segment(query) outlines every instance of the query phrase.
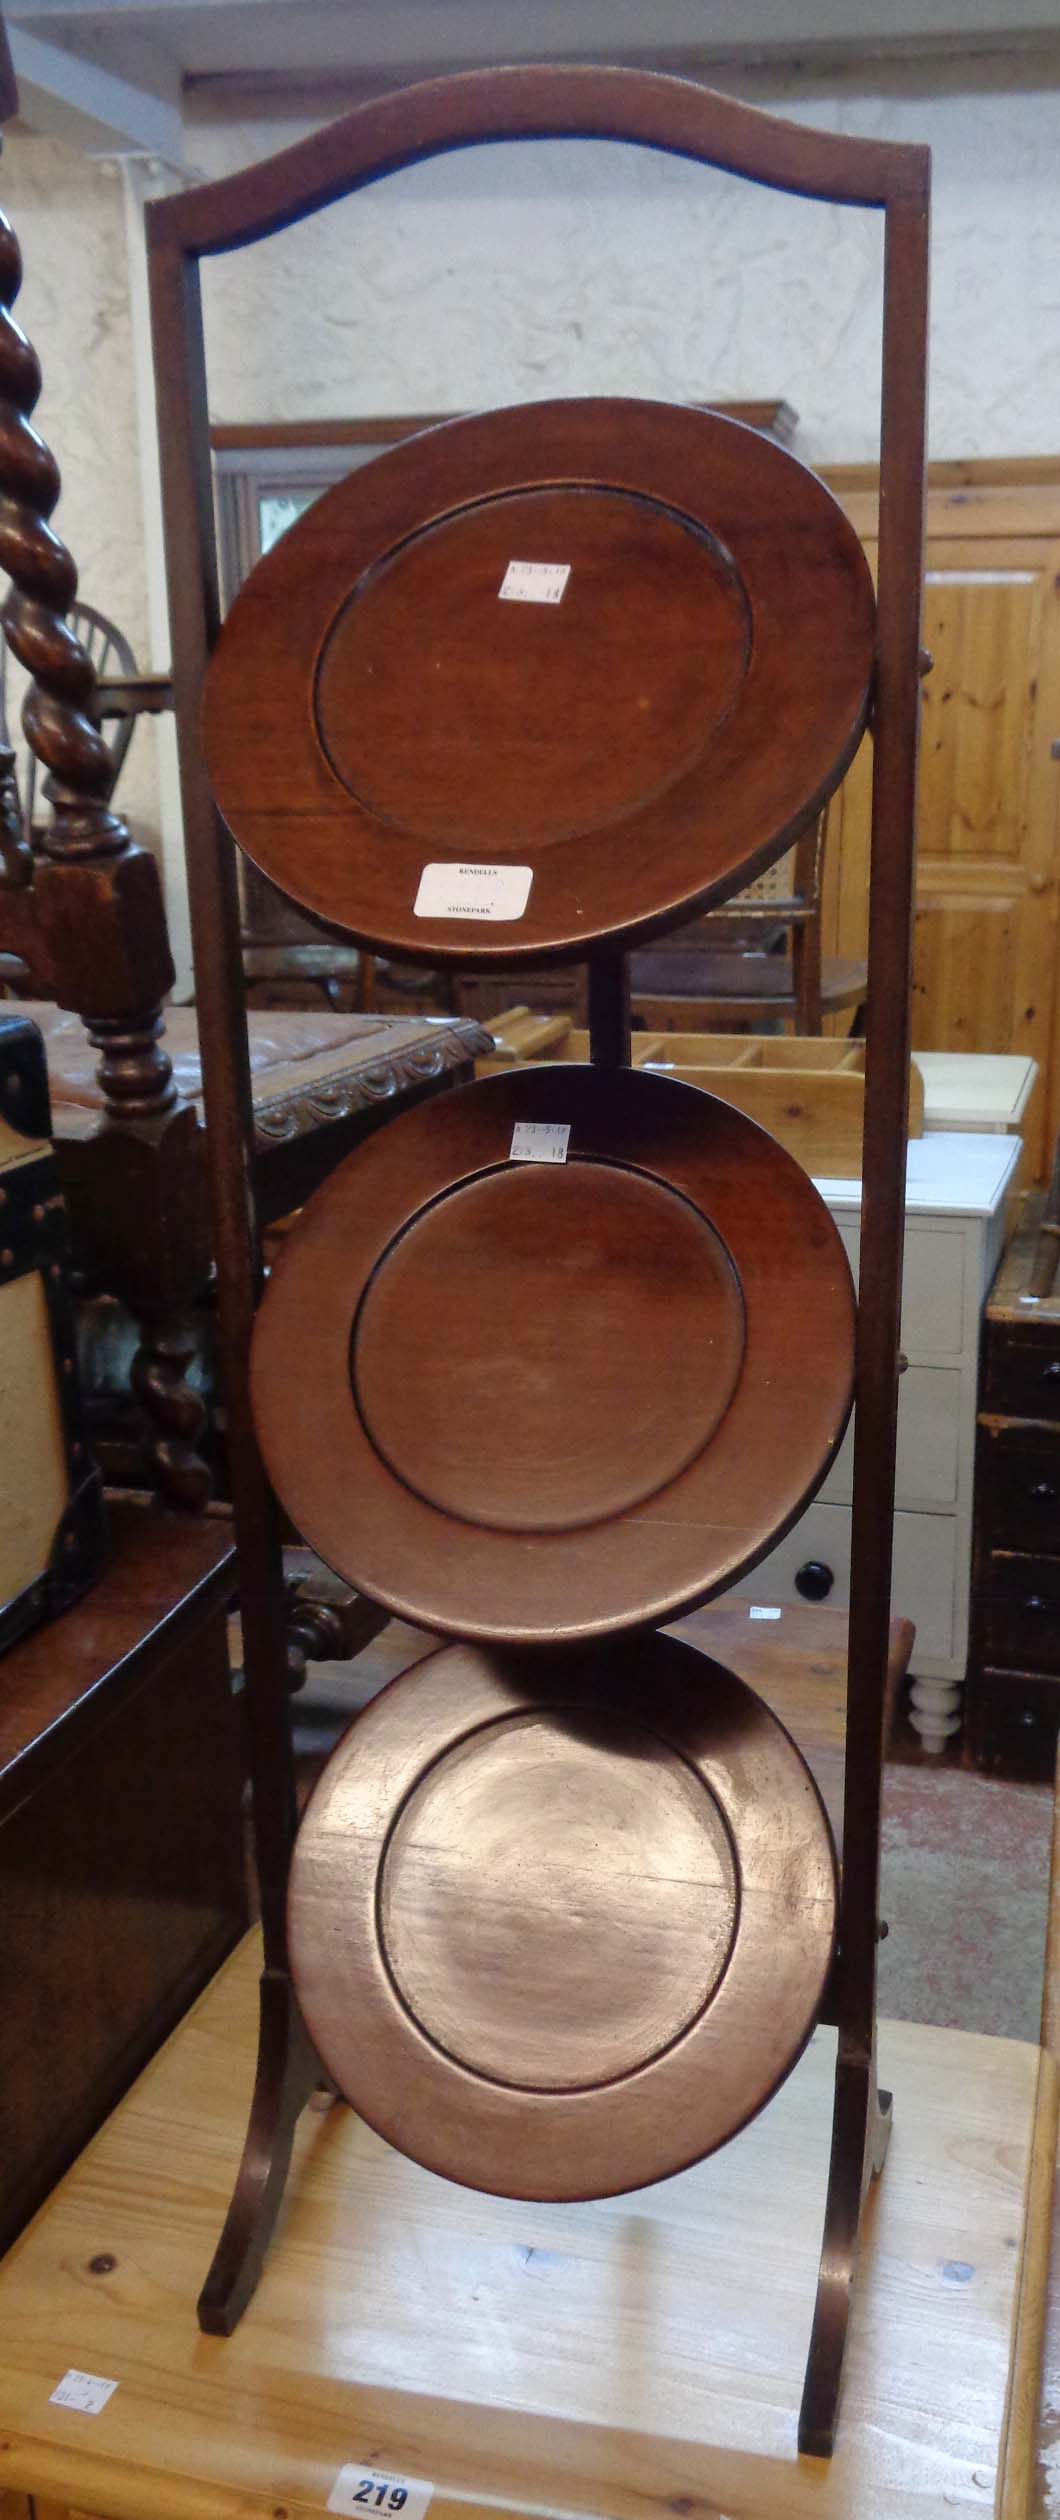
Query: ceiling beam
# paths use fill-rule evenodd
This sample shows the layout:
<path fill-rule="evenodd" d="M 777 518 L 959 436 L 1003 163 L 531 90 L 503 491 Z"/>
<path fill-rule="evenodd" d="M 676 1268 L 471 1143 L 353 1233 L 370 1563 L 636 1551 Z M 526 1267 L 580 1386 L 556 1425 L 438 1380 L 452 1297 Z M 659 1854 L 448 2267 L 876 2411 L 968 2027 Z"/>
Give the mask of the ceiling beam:
<path fill-rule="evenodd" d="M 806 40 L 861 40 L 881 32 L 915 41 L 922 33 L 953 41 L 985 36 L 1018 39 L 1057 32 L 1056 0 L 879 0 L 867 25 L 865 0 L 742 0 L 738 28 L 730 0 L 656 0 L 646 13 L 643 0 L 385 0 L 270 0 L 6 0 L 9 23 L 64 26 L 71 35 L 77 23 L 119 26 L 123 17 L 165 35 L 168 22 L 215 19 L 232 23 L 328 15 L 364 59 L 374 51 L 379 60 L 405 50 L 481 49 L 500 15 L 512 33 L 526 20 L 529 43 L 547 41 L 551 53 L 608 36 L 627 47 L 679 41 L 715 47 L 768 40 L 796 47 Z"/>
<path fill-rule="evenodd" d="M 809 45 L 862 49 L 883 42 L 906 45 L 1030 44 L 1057 39 L 1057 0 L 877 0 L 870 11 L 863 0 L 742 0 L 738 13 L 724 0 L 614 0 L 383 0 L 218 0 L 8 0 L 8 21 L 91 53 L 125 75 L 133 43 L 150 41 L 193 74 L 257 69 L 310 74 L 338 66 L 369 74 L 428 59 L 450 62 L 507 58 L 634 57 L 677 51 L 731 59 L 748 52 L 800 53 Z"/>
<path fill-rule="evenodd" d="M 216 9 L 218 0 L 6 0 L 5 14 L 10 22 L 29 24 L 34 22 L 88 20 L 129 16 L 144 21 L 154 18 L 161 25 L 179 11 L 180 15 Z M 248 8 L 253 10 L 288 7 L 290 0 L 220 0 L 221 5 L 238 9 Z M 368 0 L 368 6 L 375 5 L 375 0 Z M 358 0 L 349 0 L 355 8 Z"/>
<path fill-rule="evenodd" d="M 19 113 L 36 128 L 91 154 L 142 154 L 182 172 L 186 164 L 183 125 L 179 104 L 141 88 L 56 43 L 44 41 L 16 23 L 9 26 L 10 47 L 19 90 Z"/>
<path fill-rule="evenodd" d="M 657 45 L 648 54 L 614 47 L 608 56 L 610 66 L 649 69 L 694 81 L 795 82 L 814 87 L 874 75 L 898 77 L 914 64 L 957 93 L 970 83 L 979 86 L 992 64 L 1004 55 L 1008 78 L 1032 86 L 1060 84 L 1060 35 L 1018 43 L 984 38 L 955 48 L 951 42 L 925 38 L 915 44 L 883 38 L 854 47 L 828 41 L 780 50 L 759 45 L 667 49 Z M 238 113 L 259 108 L 267 114 L 281 114 L 287 109 L 316 113 L 323 106 L 333 114 L 373 100 L 403 82 L 484 67 L 480 55 L 440 59 L 437 55 L 383 68 L 241 68 L 186 73 L 182 89 L 187 103 Z M 600 54 L 585 49 L 564 58 L 595 66 Z"/>

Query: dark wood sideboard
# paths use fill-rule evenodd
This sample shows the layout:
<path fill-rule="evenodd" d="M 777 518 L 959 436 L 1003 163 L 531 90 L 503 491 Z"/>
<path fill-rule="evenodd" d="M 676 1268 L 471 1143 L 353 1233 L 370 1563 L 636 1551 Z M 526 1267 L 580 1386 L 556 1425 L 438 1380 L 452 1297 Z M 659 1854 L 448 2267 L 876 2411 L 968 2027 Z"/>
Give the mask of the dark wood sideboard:
<path fill-rule="evenodd" d="M 73 1611 L 15 1643 L 0 1661 L 0 2248 L 10 2242 L 240 1936 L 246 1921 L 241 1810 L 244 1764 L 241 1716 L 233 1696 L 225 1638 L 235 1563 L 229 1523 L 218 1515 L 184 1516 L 127 1497 L 109 1502 L 110 1550 L 98 1583 Z"/>
<path fill-rule="evenodd" d="M 979 1768 L 1044 1779 L 1053 1776 L 1060 1711 L 1060 1284 L 1038 1296 L 1032 1290 L 1044 1201 L 1039 1195 L 1028 1201 L 1024 1218 L 1003 1259 L 985 1312 L 977 1441 L 971 1649 L 966 1702 L 966 1742 L 969 1755 Z"/>

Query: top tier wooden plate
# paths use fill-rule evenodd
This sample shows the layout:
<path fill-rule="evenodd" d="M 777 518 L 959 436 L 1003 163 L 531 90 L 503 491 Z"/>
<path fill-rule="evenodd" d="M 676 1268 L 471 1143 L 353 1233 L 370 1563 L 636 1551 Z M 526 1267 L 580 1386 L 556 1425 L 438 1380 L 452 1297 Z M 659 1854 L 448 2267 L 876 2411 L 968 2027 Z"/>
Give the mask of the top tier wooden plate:
<path fill-rule="evenodd" d="M 203 739 L 218 804 L 237 843 L 295 901 L 371 946 L 423 961 L 511 967 L 651 934 L 721 899 L 772 861 L 819 808 L 846 769 L 866 721 L 874 654 L 874 598 L 867 561 L 851 525 L 822 483 L 776 443 L 737 423 L 678 406 L 599 398 L 501 410 L 431 429 L 354 473 L 307 512 L 251 574 L 227 620 L 208 673 Z M 512 563 L 529 564 L 529 601 L 502 594 Z"/>
<path fill-rule="evenodd" d="M 735 1580 L 783 1534 L 824 1475 L 846 1424 L 853 1374 L 853 1289 L 841 1240 L 823 1201 L 796 1162 L 741 1113 L 693 1087 L 637 1072 L 557 1065 L 492 1076 L 393 1122 L 339 1167 L 308 1204 L 281 1254 L 255 1325 L 250 1376 L 257 1427 L 273 1483 L 299 1531 L 334 1570 L 400 1615 L 433 1630 L 513 1644 L 556 1644 L 660 1622 Z M 527 1129 L 565 1134 L 565 1161 L 511 1160 Z"/>

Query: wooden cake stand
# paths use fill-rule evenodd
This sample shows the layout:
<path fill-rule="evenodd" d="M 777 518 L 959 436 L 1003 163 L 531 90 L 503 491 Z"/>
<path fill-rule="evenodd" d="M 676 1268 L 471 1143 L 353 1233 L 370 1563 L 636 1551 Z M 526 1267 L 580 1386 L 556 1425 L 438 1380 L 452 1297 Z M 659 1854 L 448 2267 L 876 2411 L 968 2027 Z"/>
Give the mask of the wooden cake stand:
<path fill-rule="evenodd" d="M 271 162 L 149 208 L 148 228 L 185 817 L 244 1622 L 265 1963 L 258 2073 L 238 2185 L 199 2309 L 208 2330 L 227 2333 L 254 2287 L 284 2185 L 298 2115 L 321 2069 L 309 2030 L 398 2139 L 467 2176 L 456 2088 L 501 2175 L 507 2126 L 543 2180 L 533 2129 L 595 2110 L 615 2178 L 690 2156 L 757 2106 L 818 2012 L 839 2025 L 823 2249 L 799 2430 L 801 2448 L 832 2450 L 863 2201 L 888 2131 L 874 2064 L 880 1769 L 888 1657 L 918 717 L 928 164 L 925 151 L 814 134 L 697 88 L 625 71 L 519 69 L 425 83 L 349 115 Z M 792 1751 L 727 1673 L 682 1670 L 680 1717 L 649 1645 L 632 1698 L 613 1676 L 579 1683 L 545 1721 L 548 1663 L 520 1684 L 490 1657 L 445 1654 L 398 1684 L 324 1788 L 298 1855 L 291 1910 L 305 2014 L 291 1980 L 286 1895 L 296 1837 L 276 1504 L 250 1405 L 251 1342 L 260 1275 L 231 832 L 300 901 L 365 942 L 479 968 L 589 953 L 592 1068 L 629 1068 L 628 993 L 621 946 L 725 895 L 786 846 L 838 780 L 872 706 L 875 747 L 844 1847 L 834 1957 L 828 1855 Z M 656 147 L 793 193 L 882 210 L 886 219 L 879 604 L 849 528 L 821 487 L 765 443 L 703 417 L 640 404 L 551 405 L 432 432 L 338 490 L 255 573 L 219 640 L 199 266 L 335 201 L 397 168 L 471 143 L 541 137 L 605 138 Z M 574 1412 L 554 1531 L 517 1471 L 491 1506 L 444 1421 L 460 1383 L 428 1327 L 425 1374 L 438 1405 L 427 1448 L 386 1345 L 404 1333 L 437 1276 L 439 1321 L 451 1327 L 459 1225 L 479 1258 L 503 1232 L 519 1281 L 541 1193 L 525 1185 L 511 1139 L 434 1180 L 366 1170 L 364 1215 L 341 1183 L 324 1190 L 350 1244 L 320 1309 L 328 1337 L 324 1401 L 339 1411 L 307 1503 L 331 1516 L 333 1555 L 363 1545 L 381 1599 L 411 1600 L 413 1507 L 449 1530 L 449 1620 L 481 1634 L 586 1638 L 609 1623 L 595 1568 L 593 1497 L 610 1517 L 611 1624 L 657 1618 L 745 1566 L 796 1510 L 841 1430 L 849 1389 L 849 1290 L 785 1159 L 757 1157 L 747 1122 L 714 1122 L 704 1097 L 693 1134 L 718 1154 L 717 1179 L 675 1183 L 644 1123 L 641 1084 L 666 1129 L 683 1104 L 656 1078 L 564 1086 L 575 1152 L 563 1192 L 548 1192 L 566 1304 L 551 1304 L 553 1325 L 577 1306 L 577 1266 L 601 1296 L 600 1249 L 637 1252 L 666 1408 L 654 1415 L 630 1274 L 617 1285 L 644 1462 L 609 1439 L 587 1449 Z M 554 1896 L 577 1897 L 580 1792 L 598 1777 L 602 1843 L 640 1762 L 658 1827 L 682 1849 L 672 1891 L 641 1893 L 624 1914 L 673 1928 L 659 1938 L 657 2000 L 643 1942 L 608 2011 L 615 2071 L 586 2084 L 588 2042 L 571 2023 L 544 2084 L 539 1997 L 487 2022 L 472 1995 L 476 1942 L 496 1992 L 519 1917 L 511 1879 L 503 1897 L 460 1881 L 460 1795 L 500 1861 L 491 1817 L 513 1776 L 533 1823 L 544 1772 L 575 1852 Z M 319 1376 L 303 1388 L 286 1334 L 273 1356 L 270 1300 L 255 1383 L 271 1459 L 290 1488 L 282 1413 L 321 1405 Z M 714 2038 L 786 1881 L 794 1895 L 740 2068 Z M 746 1411 L 758 1506 L 733 1448 L 727 1502 L 700 1497 L 683 1534 L 652 1501 L 673 1503 Z M 770 1337 L 761 1296 L 772 1269 L 821 1272 L 783 1338 Z M 387 2054 L 378 2090 L 351 2052 L 336 1987 L 367 2003 Z M 591 1867 L 602 1950 L 623 1930 L 621 1869 L 611 1851 Z M 499 1078 L 465 1097 L 472 1135 L 481 1113 L 529 1116 L 519 1097 L 561 1090 Z M 570 1593 L 542 1607 L 519 1570 L 565 1547 Z M 638 2141 L 637 2090 L 653 2083 L 674 2116 Z M 795 1916 L 791 2011 L 769 2022 Z M 461 1693 L 482 1706 L 474 1757 L 457 1736 Z M 735 1173 L 762 1191 L 757 1260 Z M 760 1789 L 781 1839 L 765 1863 L 755 1842 Z M 682 1388 L 680 1342 L 703 1349 L 703 1391 Z M 417 2054 L 420 2097 L 401 2116 L 401 2059 Z M 501 1571 L 461 1599 L 461 1559 Z M 513 1331 L 525 1414 L 534 1343 Z M 475 1325 L 475 1350 L 495 1376 L 501 1348 Z M 767 1438 L 765 1380 L 786 1389 Z M 351 1883 L 362 1906 L 356 1951 L 347 1936 Z M 711 2058 L 693 2107 L 686 2063 Z M 297 1279 L 312 1342 L 315 1289 Z"/>

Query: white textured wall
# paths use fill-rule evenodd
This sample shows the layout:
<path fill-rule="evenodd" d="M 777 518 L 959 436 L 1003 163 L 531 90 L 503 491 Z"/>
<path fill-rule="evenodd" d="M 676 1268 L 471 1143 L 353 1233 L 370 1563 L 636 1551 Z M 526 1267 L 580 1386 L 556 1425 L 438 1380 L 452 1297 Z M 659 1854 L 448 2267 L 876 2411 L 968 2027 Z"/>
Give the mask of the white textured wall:
<path fill-rule="evenodd" d="M 410 170 L 232 262 L 212 264 L 207 277 L 208 346 L 216 414 L 228 418 L 455 410 L 552 394 L 628 392 L 691 400 L 784 393 L 805 417 L 807 446 L 872 453 L 873 372 L 878 370 L 878 219 L 852 212 L 847 236 L 830 209 L 762 196 L 703 170 L 606 143 L 490 147 Z M 846 355 L 842 412 L 828 409 L 841 350 Z"/>
<path fill-rule="evenodd" d="M 34 420 L 59 462 L 64 486 L 54 522 L 78 564 L 81 596 L 117 621 L 146 662 L 147 600 L 125 229 L 120 175 L 103 170 L 61 143 L 17 127 L 6 136 L 0 161 L 0 200 L 19 237 L 24 263 L 24 285 L 14 312 L 40 357 L 43 384 Z M 120 793 L 123 810 L 152 832 L 157 816 L 155 731 L 141 724 L 134 738 Z M 21 677 L 12 669 L 9 684 L 9 714 L 16 743 Z"/>
<path fill-rule="evenodd" d="M 784 394 L 800 412 L 799 448 L 815 463 L 873 458 L 877 445 L 879 217 L 789 201 L 646 153 L 600 144 L 527 144 L 466 153 L 411 170 L 239 259 L 209 266 L 207 297 L 214 413 L 225 420 L 449 409 L 558 392 L 629 391 L 694 399 Z M 1015 66 L 998 65 L 958 95 L 938 91 L 938 70 L 918 73 L 918 92 L 860 93 L 850 86 L 826 96 L 774 81 L 763 101 L 825 127 L 932 144 L 935 176 L 931 445 L 935 456 L 1051 452 L 1060 446 L 1060 89 L 1025 93 Z M 191 152 L 211 175 L 300 136 L 295 122 L 216 124 L 202 117 L 191 132 Z"/>

